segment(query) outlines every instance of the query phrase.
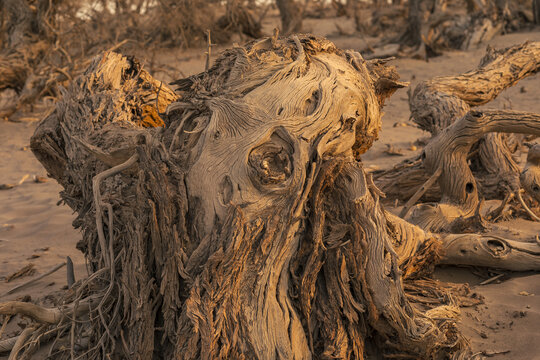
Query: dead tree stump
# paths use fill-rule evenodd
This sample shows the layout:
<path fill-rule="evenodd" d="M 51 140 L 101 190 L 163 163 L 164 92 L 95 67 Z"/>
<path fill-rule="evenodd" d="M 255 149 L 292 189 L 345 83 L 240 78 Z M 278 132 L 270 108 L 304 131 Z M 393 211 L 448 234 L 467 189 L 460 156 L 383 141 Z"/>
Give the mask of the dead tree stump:
<path fill-rule="evenodd" d="M 392 357 L 433 358 L 468 355 L 468 351 L 455 326 L 455 302 L 425 312 L 414 305 L 404 291 L 403 272 L 407 280 L 440 257 L 437 238 L 383 211 L 379 200 L 382 194 L 357 160 L 379 135 L 382 102 L 401 84 L 394 70 L 379 62 L 365 62 L 358 53 L 340 51 L 329 41 L 305 35 L 285 39 L 267 38 L 225 51 L 208 71 L 176 82 L 176 93 L 150 76 L 135 60 L 111 52 L 95 58 L 87 71 L 70 86 L 52 114 L 42 121 L 31 141 L 32 150 L 51 175 L 63 186 L 62 199 L 79 215 L 73 224 L 82 230 L 83 239 L 78 245 L 87 257 L 92 275 L 76 284 L 64 302 L 73 304 L 64 313 L 90 321 L 71 323 L 70 344 L 81 345 L 86 337 L 88 358 L 181 359 L 239 358 L 282 359 Z M 442 296 L 438 285 L 430 284 L 436 298 L 452 299 L 452 295 Z M 0 314 L 14 313 L 14 305 L 0 305 Z M 62 316 L 58 316 L 58 330 L 63 331 Z M 46 327 L 29 337 L 35 340 Z"/>

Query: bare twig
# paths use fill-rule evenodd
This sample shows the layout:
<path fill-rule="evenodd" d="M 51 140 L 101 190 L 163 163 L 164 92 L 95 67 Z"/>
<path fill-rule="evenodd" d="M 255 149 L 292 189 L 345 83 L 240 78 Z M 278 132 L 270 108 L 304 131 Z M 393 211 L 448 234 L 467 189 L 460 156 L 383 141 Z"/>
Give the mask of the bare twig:
<path fill-rule="evenodd" d="M 501 205 L 494 210 L 490 212 L 487 216 L 488 219 L 493 221 L 498 219 L 500 217 L 509 201 L 515 196 L 514 193 L 508 192 L 505 197 L 501 203 Z"/>
<path fill-rule="evenodd" d="M 502 273 L 492 277 L 480 283 L 479 285 L 486 285 L 499 279 L 505 275 L 506 274 Z"/>
<path fill-rule="evenodd" d="M 72 304 L 58 308 L 46 308 L 35 304 L 18 301 L 9 301 L 4 303 L 0 303 L 0 315 L 9 315 L 11 316 L 20 314 L 21 315 L 27 316 L 38 322 L 46 324 L 58 324 L 68 316 L 87 313 L 90 309 L 90 303 L 100 300 L 100 297 L 96 296 L 92 296 L 81 300 L 79 306 L 75 308 L 75 304 Z"/>
<path fill-rule="evenodd" d="M 425 193 L 438 179 L 442 173 L 442 167 L 439 167 L 432 175 L 417 191 L 407 202 L 401 212 L 400 215 L 401 218 L 405 218 L 411 208 Z"/>
<path fill-rule="evenodd" d="M 21 185 L 30 175 L 29 174 L 25 174 L 18 183 L 17 185 Z"/>

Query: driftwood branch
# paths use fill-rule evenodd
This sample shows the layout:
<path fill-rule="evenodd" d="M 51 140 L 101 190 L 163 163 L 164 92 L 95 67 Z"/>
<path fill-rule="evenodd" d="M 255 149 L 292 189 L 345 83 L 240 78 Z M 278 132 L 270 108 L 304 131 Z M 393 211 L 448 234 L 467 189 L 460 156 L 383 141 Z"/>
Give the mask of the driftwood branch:
<path fill-rule="evenodd" d="M 82 300 L 74 310 L 74 305 L 70 305 L 57 308 L 45 308 L 41 306 L 30 303 L 17 301 L 11 301 L 3 303 L 0 303 L 0 315 L 22 315 L 27 316 L 40 323 L 53 324 L 59 324 L 61 321 L 74 314 L 78 315 L 88 313 L 92 302 L 96 303 L 96 297 L 93 297 Z"/>
<path fill-rule="evenodd" d="M 486 55 L 482 58 L 477 69 L 455 76 L 438 77 L 422 82 L 415 88 L 409 101 L 412 119 L 422 129 L 430 132 L 435 135 L 463 116 L 473 107 L 486 104 L 495 98 L 505 89 L 514 85 L 520 80 L 536 73 L 540 68 L 540 42 L 528 42 L 523 44 L 500 50 L 488 48 Z"/>
<path fill-rule="evenodd" d="M 540 246 L 535 243 L 526 243 L 508 240 L 500 237 L 485 235 L 465 234 L 463 235 L 447 235 L 443 237 L 444 249 L 444 255 L 441 260 L 441 263 L 492 267 L 505 269 L 515 271 L 540 270 Z"/>

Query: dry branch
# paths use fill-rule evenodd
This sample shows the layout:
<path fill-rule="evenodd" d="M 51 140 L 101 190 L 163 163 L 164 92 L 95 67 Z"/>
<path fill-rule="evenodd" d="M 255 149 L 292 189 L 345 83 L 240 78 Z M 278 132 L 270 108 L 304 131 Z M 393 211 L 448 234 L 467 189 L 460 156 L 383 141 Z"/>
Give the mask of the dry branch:
<path fill-rule="evenodd" d="M 430 141 L 424 150 L 424 165 L 428 172 L 435 172 L 442 167 L 442 173 L 439 178 L 439 184 L 442 195 L 440 203 L 436 205 L 436 209 L 429 209 L 427 204 L 421 205 L 412 213 L 411 220 L 422 227 L 433 231 L 448 230 L 451 223 L 458 218 L 472 216 L 478 205 L 478 195 L 477 184 L 467 162 L 467 157 L 473 144 L 481 138 L 484 134 L 494 132 L 522 133 L 540 136 L 540 115 L 515 111 L 485 110 L 487 111 L 471 111 L 461 119 L 449 126 Z"/>
<path fill-rule="evenodd" d="M 412 119 L 422 129 L 435 135 L 466 114 L 472 107 L 486 104 L 497 97 L 503 90 L 514 85 L 520 80 L 536 73 L 540 68 L 540 42 L 528 42 L 523 44 L 510 47 L 506 49 L 498 50 L 488 47 L 487 52 L 481 60 L 477 69 L 455 76 L 438 77 L 422 82 L 415 88 L 409 101 Z"/>
<path fill-rule="evenodd" d="M 15 301 L 11 301 L 3 303 L 0 303 L 0 315 L 21 315 L 29 317 L 40 323 L 53 324 L 59 324 L 62 320 L 75 314 L 80 315 L 88 312 L 92 302 L 96 302 L 95 297 L 90 299 L 86 299 L 78 304 L 75 311 L 72 303 L 70 306 L 64 306 L 57 309 L 51 309 L 42 307 L 31 303 Z"/>
<path fill-rule="evenodd" d="M 439 184 L 423 195 L 423 200 L 442 202 L 437 205 L 421 205 L 417 207 L 417 214 L 413 214 L 413 221 L 435 231 L 451 228 L 453 220 L 474 215 L 478 204 L 478 194 L 487 199 L 505 198 L 508 193 L 514 193 L 520 189 L 520 169 L 513 159 L 512 153 L 521 148 L 522 137 L 514 133 L 538 134 L 536 115 L 516 112 L 508 113 L 514 124 L 492 127 L 496 122 L 500 122 L 502 113 L 486 112 L 487 117 L 494 117 L 489 126 L 482 126 L 484 120 L 474 116 L 471 107 L 486 104 L 506 88 L 515 84 L 521 79 L 537 72 L 540 65 L 540 43 L 526 43 L 498 51 L 490 48 L 477 69 L 455 76 L 440 77 L 420 83 L 415 89 L 410 99 L 410 104 L 413 120 L 423 129 L 429 131 L 434 135 L 420 158 L 408 160 L 387 171 L 375 175 L 376 182 L 388 196 L 389 202 L 397 198 L 403 201 L 409 200 L 441 165 L 444 173 L 439 177 Z M 535 184 L 539 181 L 532 175 L 537 167 L 528 165 L 532 171 L 525 171 L 521 177 L 527 185 L 523 185 L 534 199 Z M 499 135 L 493 131 L 509 133 Z"/>

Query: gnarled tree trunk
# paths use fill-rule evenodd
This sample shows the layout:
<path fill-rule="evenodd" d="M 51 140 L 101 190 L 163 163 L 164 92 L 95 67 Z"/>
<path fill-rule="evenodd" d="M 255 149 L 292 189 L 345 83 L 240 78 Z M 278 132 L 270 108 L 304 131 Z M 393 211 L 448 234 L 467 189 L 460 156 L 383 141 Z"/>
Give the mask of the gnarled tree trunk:
<path fill-rule="evenodd" d="M 94 302 L 90 308 L 90 359 L 116 355 L 140 359 L 160 358 L 205 359 L 215 358 L 306 359 L 314 357 L 363 358 L 367 355 L 427 358 L 468 353 L 454 324 L 455 308 L 442 307 L 434 313 L 420 311 L 409 302 L 402 283 L 402 271 L 419 265 L 410 260 L 423 245 L 425 258 L 437 258 L 436 247 L 422 244 L 431 236 L 405 222 L 398 224 L 380 207 L 380 193 L 356 159 L 378 137 L 381 104 L 400 84 L 394 70 L 378 62 L 365 62 L 357 53 L 341 51 L 327 40 L 306 36 L 283 39 L 268 38 L 226 51 L 207 72 L 177 82 L 177 94 L 149 76 L 135 61 L 110 52 L 95 59 L 86 73 L 72 84 L 52 115 L 43 121 L 32 139 L 32 149 L 49 173 L 64 186 L 63 199 L 79 214 L 75 223 L 84 233 L 79 247 L 85 252 L 94 275 L 76 285 L 73 300 L 80 303 Z M 72 340 L 76 345 L 85 323 L 73 322 Z"/>
<path fill-rule="evenodd" d="M 149 359 L 247 359 L 374 358 L 470 358 L 470 354 L 455 325 L 459 295 L 434 282 L 419 278 L 440 261 L 467 263 L 479 260 L 516 269 L 538 269 L 540 255 L 528 249 L 516 249 L 513 242 L 477 236 L 470 239 L 479 245 L 471 251 L 460 237 L 433 235 L 383 210 L 380 191 L 363 168 L 360 157 L 378 136 L 383 99 L 402 86 L 395 71 L 380 61 L 367 62 L 356 52 L 338 50 L 330 41 L 306 35 L 283 39 L 267 38 L 225 51 L 208 71 L 176 82 L 176 93 L 152 77 L 133 59 L 109 52 L 95 58 L 87 71 L 70 86 L 52 114 L 42 121 L 31 141 L 32 150 L 48 171 L 64 188 L 62 198 L 79 215 L 73 224 L 82 229 L 83 239 L 78 245 L 87 258 L 92 275 L 73 286 L 59 311 L 13 302 L 0 304 L 0 315 L 24 314 L 45 325 L 25 330 L 16 341 L 15 354 L 25 343 L 24 356 L 29 356 L 39 342 L 51 334 L 66 335 L 69 346 L 58 349 L 58 356 L 73 357 L 81 350 L 90 359 L 116 358 Z M 413 303 L 426 296 L 433 298 L 427 310 Z M 501 245 L 510 264 L 500 256 Z"/>

